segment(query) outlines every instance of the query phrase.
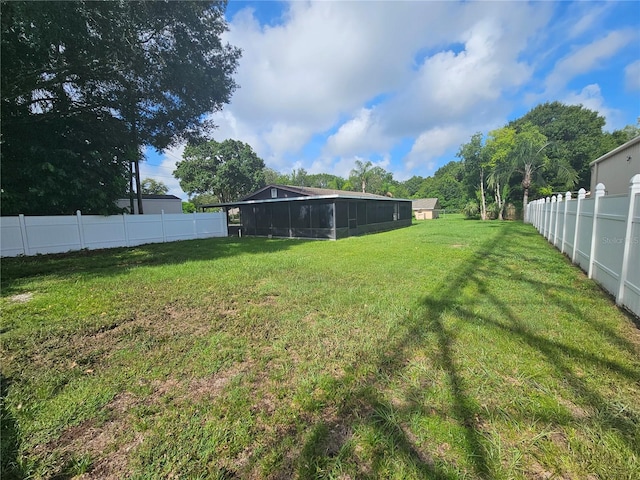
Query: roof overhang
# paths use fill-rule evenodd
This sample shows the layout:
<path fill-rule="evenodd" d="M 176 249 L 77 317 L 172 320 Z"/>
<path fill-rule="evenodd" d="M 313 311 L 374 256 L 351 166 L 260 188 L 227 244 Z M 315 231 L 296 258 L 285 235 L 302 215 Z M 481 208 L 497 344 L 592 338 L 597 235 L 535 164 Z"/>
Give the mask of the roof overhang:
<path fill-rule="evenodd" d="M 344 199 L 378 201 L 392 201 L 411 202 L 411 200 L 391 197 L 386 197 L 374 198 L 370 196 L 361 196 L 356 193 L 354 195 L 344 194 L 317 195 L 311 196 L 290 197 L 250 200 L 214 204 L 202 205 L 201 208 L 218 208 L 254 205 L 269 203 L 294 202 L 315 200 Z"/>
<path fill-rule="evenodd" d="M 599 163 L 636 144 L 640 142 L 640 136 L 637 136 L 622 145 L 607 153 L 603 155 L 589 164 L 591 167 L 598 163 Z"/>

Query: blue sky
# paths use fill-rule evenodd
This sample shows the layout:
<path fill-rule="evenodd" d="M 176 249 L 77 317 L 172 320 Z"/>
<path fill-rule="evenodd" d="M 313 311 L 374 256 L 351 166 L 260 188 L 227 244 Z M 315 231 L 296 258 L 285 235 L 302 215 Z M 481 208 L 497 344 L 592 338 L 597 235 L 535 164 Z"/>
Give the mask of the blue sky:
<path fill-rule="evenodd" d="M 581 104 L 605 117 L 607 131 L 637 123 L 640 112 L 640 3 L 636 1 L 614 2 L 554 2 L 304 1 L 230 1 L 226 9 L 230 30 L 223 39 L 244 50 L 235 79 L 240 86 L 224 110 L 210 115 L 218 126 L 212 137 L 219 141 L 230 138 L 248 142 L 269 167 L 286 174 L 303 167 L 308 173 L 328 173 L 347 177 L 356 160 L 370 160 L 403 181 L 414 175 L 430 176 L 441 166 L 455 159 L 456 151 L 477 131 L 485 133 L 521 116 L 540 103 L 557 100 L 569 104 Z M 165 182 L 172 194 L 188 199 L 171 173 L 182 156 L 183 145 L 161 153 L 148 151 L 140 175 Z"/>

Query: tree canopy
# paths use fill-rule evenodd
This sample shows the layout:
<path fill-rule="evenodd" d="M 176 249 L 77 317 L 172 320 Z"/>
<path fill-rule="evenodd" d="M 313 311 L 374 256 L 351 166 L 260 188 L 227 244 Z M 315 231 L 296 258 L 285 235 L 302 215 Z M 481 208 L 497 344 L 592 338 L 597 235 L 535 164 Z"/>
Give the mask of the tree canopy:
<path fill-rule="evenodd" d="M 158 181 L 152 178 L 145 178 L 141 184 L 143 194 L 166 195 L 168 192 L 168 188 L 162 181 Z"/>
<path fill-rule="evenodd" d="M 1 45 L 2 143 L 2 213 L 70 213 L 78 208 L 88 213 L 106 213 L 114 209 L 114 201 L 125 193 L 129 164 L 140 159 L 142 146 L 152 146 L 159 150 L 176 143 L 201 137 L 211 130 L 205 114 L 219 110 L 228 102 L 236 86 L 232 78 L 240 55 L 240 49 L 222 44 L 220 37 L 227 27 L 224 17 L 225 2 L 201 1 L 164 2 L 3 2 L 1 19 L 2 31 Z"/>
<path fill-rule="evenodd" d="M 239 141 L 229 139 L 222 142 L 213 140 L 190 144 L 184 149 L 183 160 L 177 163 L 174 175 L 179 181 L 181 187 L 189 196 L 209 194 L 215 195 L 219 202 L 223 203 L 235 201 L 257 189 L 265 186 L 264 170 L 265 166 L 263 160 L 257 156 L 249 145 Z"/>
<path fill-rule="evenodd" d="M 559 102 L 543 103 L 535 107 L 522 117 L 508 124 L 520 131 L 527 123 L 535 125 L 553 147 L 547 150 L 546 154 L 550 160 L 566 163 L 577 173 L 576 186 L 588 188 L 590 184 L 590 178 L 591 172 L 589 163 L 610 150 L 611 143 L 606 141 L 608 136 L 603 130 L 605 119 L 596 112 L 579 105 L 566 105 Z M 561 179 L 557 181 L 551 177 L 546 177 L 553 191 L 566 188 L 566 182 Z"/>

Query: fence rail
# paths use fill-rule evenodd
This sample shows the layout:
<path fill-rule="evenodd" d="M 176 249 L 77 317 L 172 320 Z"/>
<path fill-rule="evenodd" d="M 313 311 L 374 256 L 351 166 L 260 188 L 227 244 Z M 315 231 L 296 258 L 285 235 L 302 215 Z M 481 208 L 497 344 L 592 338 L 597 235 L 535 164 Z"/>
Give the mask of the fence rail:
<path fill-rule="evenodd" d="M 526 220 L 530 223 L 555 246 L 565 254 L 606 290 L 615 296 L 617 304 L 625 307 L 640 318 L 640 173 L 631 178 L 628 194 L 618 195 L 606 195 L 603 183 L 597 184 L 594 197 L 587 198 L 584 188 L 579 191 L 577 199 L 572 199 L 570 191 L 564 196 L 558 195 L 534 201 L 527 205 Z"/>
<path fill-rule="evenodd" d="M 227 225 L 225 212 L 182 214 L 131 215 L 98 216 L 92 215 L 82 215 L 79 210 L 76 215 L 66 216 L 34 216 L 0 217 L 0 256 L 5 257 L 67 252 L 75 250 L 109 248 L 125 246 L 134 246 L 149 243 L 160 243 L 191 239 L 227 236 Z"/>

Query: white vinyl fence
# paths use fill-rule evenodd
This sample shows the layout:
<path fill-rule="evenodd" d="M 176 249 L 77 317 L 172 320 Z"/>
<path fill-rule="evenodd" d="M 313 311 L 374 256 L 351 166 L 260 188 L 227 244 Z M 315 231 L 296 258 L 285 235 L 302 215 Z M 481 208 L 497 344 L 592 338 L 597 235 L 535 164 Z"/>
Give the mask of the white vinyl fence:
<path fill-rule="evenodd" d="M 605 187 L 602 183 L 598 184 L 592 198 L 585 198 L 586 190 L 580 189 L 577 199 L 573 199 L 568 191 L 564 198 L 560 195 L 534 201 L 528 204 L 526 214 L 526 221 L 534 225 L 540 233 L 562 252 L 568 256 L 606 290 L 616 297 L 616 304 L 624 306 L 640 317 L 640 173 L 631 178 L 629 194 L 617 195 L 605 195 Z"/>
<path fill-rule="evenodd" d="M 76 215 L 64 216 L 34 216 L 0 217 L 0 252 L 2 257 L 68 252 L 73 250 L 111 248 L 125 246 L 129 247 L 149 243 L 158 243 L 192 239 L 227 236 L 227 222 L 225 212 L 182 214 L 131 215 L 98 216 L 94 215 L 82 215 L 79 210 Z"/>

